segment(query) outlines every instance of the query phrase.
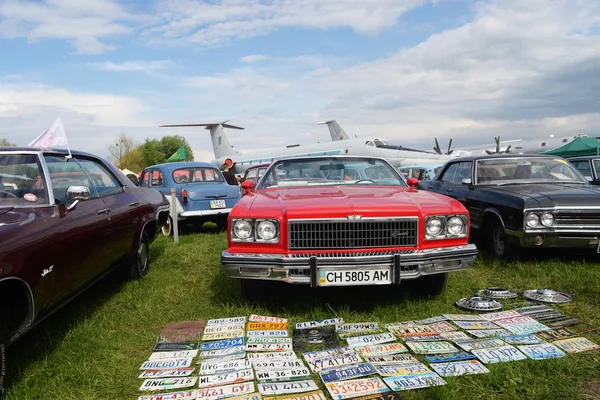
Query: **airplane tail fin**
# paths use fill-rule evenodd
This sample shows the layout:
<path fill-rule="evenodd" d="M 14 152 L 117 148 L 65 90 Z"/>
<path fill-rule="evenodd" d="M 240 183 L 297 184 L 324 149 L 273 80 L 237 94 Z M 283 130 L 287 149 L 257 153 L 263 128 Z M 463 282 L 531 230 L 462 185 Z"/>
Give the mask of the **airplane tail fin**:
<path fill-rule="evenodd" d="M 322 122 L 318 124 L 327 124 L 331 137 L 332 141 L 344 140 L 348 140 L 352 139 L 357 138 L 357 136 L 348 134 L 339 124 L 336 120 L 331 120 Z"/>
<path fill-rule="evenodd" d="M 160 127 L 204 127 L 211 132 L 210 133 L 215 159 L 219 159 L 227 157 L 240 156 L 241 152 L 235 149 L 232 145 L 223 128 L 239 129 L 243 129 L 245 128 L 225 123 L 228 121 L 223 121 L 223 122 L 192 124 L 161 125 Z"/>

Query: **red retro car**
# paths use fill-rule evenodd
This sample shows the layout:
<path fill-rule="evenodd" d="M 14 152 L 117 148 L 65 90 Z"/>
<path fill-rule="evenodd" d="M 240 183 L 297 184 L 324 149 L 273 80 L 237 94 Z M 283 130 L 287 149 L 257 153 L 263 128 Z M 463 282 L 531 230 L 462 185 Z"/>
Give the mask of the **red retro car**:
<path fill-rule="evenodd" d="M 242 279 L 246 287 L 257 280 L 270 280 L 321 286 L 366 285 L 396 285 L 404 281 L 418 279 L 415 283 L 424 294 L 436 295 L 445 288 L 448 272 L 471 268 L 478 252 L 476 246 L 468 243 L 469 227 L 469 214 L 463 205 L 452 198 L 425 191 L 418 191 L 414 188 L 418 181 L 412 178 L 407 181 L 384 159 L 371 157 L 339 156 L 321 156 L 292 158 L 275 161 L 255 189 L 251 183 L 244 183 L 251 192 L 242 198 L 232 210 L 229 217 L 228 248 L 222 253 L 221 261 L 228 276 Z"/>
<path fill-rule="evenodd" d="M 149 246 L 168 219 L 169 204 L 166 198 L 156 190 L 136 187 L 122 172 L 101 158 L 81 152 L 73 152 L 70 159 L 64 151 L 42 151 L 31 148 L 0 147 L 0 344 L 10 344 L 36 324 L 90 285 L 115 268 L 122 268 L 129 278 L 141 278 L 147 274 L 150 266 Z"/>

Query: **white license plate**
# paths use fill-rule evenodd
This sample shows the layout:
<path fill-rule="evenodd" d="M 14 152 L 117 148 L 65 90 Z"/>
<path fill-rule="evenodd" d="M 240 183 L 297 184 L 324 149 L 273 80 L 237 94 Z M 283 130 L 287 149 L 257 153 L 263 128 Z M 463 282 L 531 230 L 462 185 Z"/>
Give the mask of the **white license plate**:
<path fill-rule="evenodd" d="M 483 365 L 479 361 L 475 360 L 467 360 L 463 361 L 460 361 L 444 363 L 435 363 L 430 365 L 440 376 L 445 377 L 449 377 L 476 374 L 489 373 L 490 371 Z"/>
<path fill-rule="evenodd" d="M 316 383 L 311 379 L 307 380 L 294 382 L 276 383 L 258 383 L 258 387 L 259 391 L 262 395 L 268 395 L 272 396 L 276 395 L 296 393 L 300 393 L 318 390 Z"/>
<path fill-rule="evenodd" d="M 275 371 L 256 371 L 256 377 L 258 381 L 288 381 L 300 379 L 310 379 L 310 372 L 308 368 L 304 367 L 303 368 L 291 369 L 287 370 Z"/>
<path fill-rule="evenodd" d="M 319 275 L 319 286 L 338 286 L 361 285 L 376 285 L 391 284 L 391 268 L 381 268 L 379 269 L 341 269 L 321 269 L 318 271 Z"/>
<path fill-rule="evenodd" d="M 548 343 L 540 343 L 542 344 L 526 345 L 517 346 L 519 350 L 525 354 L 530 358 L 536 360 L 546 359 L 551 358 L 559 358 L 564 357 L 567 355 L 557 347 L 552 344 Z"/>
<path fill-rule="evenodd" d="M 211 200 L 210 203 L 210 208 L 213 209 L 217 209 L 224 208 L 226 207 L 225 200 Z"/>
<path fill-rule="evenodd" d="M 502 362 L 515 361 L 527 359 L 527 357 L 516 348 L 513 346 L 502 346 L 504 347 L 485 349 L 473 350 L 472 353 L 475 354 L 484 364 Z"/>

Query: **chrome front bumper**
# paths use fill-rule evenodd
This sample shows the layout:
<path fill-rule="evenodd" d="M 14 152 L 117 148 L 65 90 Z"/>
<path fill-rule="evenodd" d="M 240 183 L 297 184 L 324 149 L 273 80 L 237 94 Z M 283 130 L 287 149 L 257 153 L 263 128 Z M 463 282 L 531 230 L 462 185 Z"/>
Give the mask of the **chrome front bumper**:
<path fill-rule="evenodd" d="M 477 248 L 473 243 L 468 245 L 422 250 L 379 253 L 375 252 L 355 253 L 321 253 L 312 255 L 304 254 L 263 254 L 222 252 L 221 261 L 227 276 L 236 278 L 282 281 L 290 283 L 309 284 L 317 287 L 318 269 L 325 267 L 329 270 L 338 268 L 343 269 L 367 270 L 372 269 L 389 269 L 392 274 L 392 284 L 400 284 L 401 280 L 414 279 L 424 276 L 467 269 L 472 267 L 477 254 Z"/>
<path fill-rule="evenodd" d="M 534 248 L 538 247 L 545 248 L 565 248 L 590 249 L 597 249 L 599 244 L 600 234 L 599 230 L 576 230 L 558 229 L 536 230 L 529 230 L 526 232 L 522 230 L 513 231 L 505 228 L 505 233 L 512 238 L 515 243 L 524 248 Z M 542 240 L 541 244 L 536 244 L 536 238 L 541 236 Z"/>
<path fill-rule="evenodd" d="M 179 217 L 185 217 L 183 218 L 192 217 L 214 216 L 216 215 L 228 214 L 231 212 L 232 208 L 220 208 L 222 209 L 203 210 L 187 211 L 181 212 L 179 213 Z"/>

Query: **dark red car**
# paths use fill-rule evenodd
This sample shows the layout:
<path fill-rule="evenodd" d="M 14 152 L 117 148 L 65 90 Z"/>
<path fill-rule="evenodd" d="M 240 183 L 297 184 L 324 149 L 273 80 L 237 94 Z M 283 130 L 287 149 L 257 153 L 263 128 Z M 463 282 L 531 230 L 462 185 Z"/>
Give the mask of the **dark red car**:
<path fill-rule="evenodd" d="M 147 275 L 150 263 L 149 246 L 168 217 L 169 208 L 167 199 L 157 190 L 136 187 L 122 172 L 101 158 L 81 152 L 72 152 L 70 159 L 65 151 L 56 150 L 46 151 L 30 148 L 0 147 L 0 343 L 10 344 L 60 306 L 115 268 L 122 267 L 132 280 Z"/>
<path fill-rule="evenodd" d="M 253 186 L 257 186 L 258 182 L 262 177 L 270 164 L 256 164 L 258 165 L 253 165 L 248 168 L 245 172 L 242 181 L 243 182 L 249 181 L 253 183 Z M 246 189 L 242 187 L 242 195 L 249 193 Z"/>

